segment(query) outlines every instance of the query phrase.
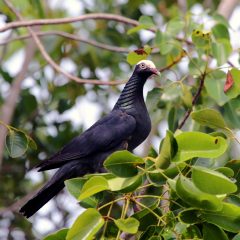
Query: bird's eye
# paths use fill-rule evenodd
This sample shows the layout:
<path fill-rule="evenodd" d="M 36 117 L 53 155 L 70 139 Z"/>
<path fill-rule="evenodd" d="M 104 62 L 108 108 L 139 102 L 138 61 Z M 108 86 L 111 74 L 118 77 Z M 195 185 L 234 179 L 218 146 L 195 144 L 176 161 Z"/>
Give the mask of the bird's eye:
<path fill-rule="evenodd" d="M 146 67 L 147 67 L 145 63 L 142 63 L 139 65 L 140 69 L 146 69 Z"/>

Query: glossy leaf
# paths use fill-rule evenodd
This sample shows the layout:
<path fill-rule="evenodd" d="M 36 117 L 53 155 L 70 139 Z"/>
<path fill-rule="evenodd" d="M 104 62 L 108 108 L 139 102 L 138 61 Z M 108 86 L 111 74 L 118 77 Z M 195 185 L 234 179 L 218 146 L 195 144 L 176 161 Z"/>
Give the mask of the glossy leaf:
<path fill-rule="evenodd" d="M 192 178 L 194 183 L 201 191 L 206 192 L 212 194 L 227 194 L 235 192 L 237 190 L 237 186 L 228 178 L 224 175 L 218 172 L 204 167 L 196 166 L 192 168 Z"/>
<path fill-rule="evenodd" d="M 214 72 L 207 74 L 205 81 L 205 85 L 208 95 L 215 100 L 218 105 L 221 106 L 225 104 L 225 103 L 229 101 L 229 98 L 225 95 L 224 90 L 223 92 L 226 76 L 227 75 L 223 72 L 219 70 L 215 70 Z"/>
<path fill-rule="evenodd" d="M 221 167 L 214 169 L 214 170 L 221 173 L 225 175 L 225 176 L 230 178 L 234 176 L 234 172 L 231 168 L 225 167 Z"/>
<path fill-rule="evenodd" d="M 164 169 L 168 167 L 170 165 L 171 161 L 176 154 L 178 149 L 178 147 L 176 139 L 174 137 L 172 132 L 171 131 L 167 131 L 165 138 L 161 141 L 163 141 L 163 143 L 161 143 L 160 152 L 157 158 L 156 159 L 156 167 L 159 168 Z"/>
<path fill-rule="evenodd" d="M 177 193 L 181 199 L 187 203 L 191 206 L 196 208 L 214 211 L 219 210 L 222 208 L 222 204 L 220 200 L 215 196 L 210 194 L 205 193 L 198 189 L 191 180 L 181 175 L 177 181 L 176 188 Z"/>
<path fill-rule="evenodd" d="M 142 176 L 137 175 L 137 176 L 132 177 L 128 178 L 123 178 L 117 177 L 109 179 L 108 182 L 109 187 L 111 190 L 112 191 L 116 191 L 123 192 L 125 193 L 134 191 L 137 188 L 142 184 Z"/>
<path fill-rule="evenodd" d="M 84 184 L 87 180 L 88 179 L 80 178 L 74 178 L 72 179 L 66 180 L 64 183 L 67 188 L 68 192 L 77 199 L 78 199 L 81 193 L 82 188 Z M 89 197 L 81 201 L 81 206 L 87 208 L 92 208 L 96 207 L 98 203 L 98 199 L 97 198 L 92 196 L 93 197 Z"/>
<path fill-rule="evenodd" d="M 225 39 L 229 40 L 230 38 L 228 28 L 223 24 L 219 23 L 217 24 L 212 28 L 212 32 L 216 40 L 217 39 Z"/>
<path fill-rule="evenodd" d="M 203 226 L 203 240 L 228 240 L 228 237 L 226 233 L 220 228 L 212 224 L 204 223 Z"/>
<path fill-rule="evenodd" d="M 68 232 L 70 230 L 65 228 L 63 229 L 62 229 L 45 237 L 43 240 L 65 240 Z"/>
<path fill-rule="evenodd" d="M 23 132 L 19 131 L 9 130 L 7 135 L 6 138 L 6 148 L 10 156 L 13 158 L 21 157 L 27 150 L 28 146 L 28 139 L 26 135 Z"/>
<path fill-rule="evenodd" d="M 226 151 L 227 147 L 227 143 L 225 139 L 221 137 L 214 137 L 204 133 L 198 132 L 185 132 L 180 134 L 175 137 L 178 145 L 178 151 L 176 155 L 173 159 L 174 162 L 179 162 L 188 160 L 195 157 L 210 158 L 215 158 L 220 156 Z"/>
<path fill-rule="evenodd" d="M 89 240 L 93 238 L 103 225 L 104 221 L 101 215 L 96 209 L 90 208 L 89 208 L 80 215 L 75 221 L 73 225 L 69 230 L 67 234 L 66 240 L 77 240 L 81 239 L 82 240 Z"/>
<path fill-rule="evenodd" d="M 138 174 L 138 170 L 136 166 L 144 163 L 144 160 L 141 158 L 125 150 L 122 151 L 119 151 L 115 152 L 108 157 L 105 161 L 104 163 L 104 167 L 117 176 L 122 177 L 132 177 Z"/>
<path fill-rule="evenodd" d="M 240 207 L 234 205 L 229 203 L 223 203 L 223 207 L 220 211 L 210 212 L 205 212 L 201 213 L 201 217 L 208 222 L 218 226 L 223 229 L 232 232 L 239 232 L 240 230 Z"/>
<path fill-rule="evenodd" d="M 134 218 L 130 217 L 131 218 L 124 219 L 120 219 L 114 220 L 114 222 L 121 231 L 129 233 L 134 234 L 138 231 L 139 224 L 140 224 L 138 220 Z"/>
<path fill-rule="evenodd" d="M 191 115 L 192 119 L 199 123 L 201 125 L 209 127 L 215 129 L 223 129 L 226 127 L 227 127 L 225 122 L 221 114 L 217 111 L 213 109 L 211 109 L 205 108 L 207 109 L 203 109 L 196 111 L 192 112 Z"/>
<path fill-rule="evenodd" d="M 171 178 L 172 179 L 178 175 L 180 170 L 182 170 L 185 166 L 184 162 L 175 166 L 171 166 L 166 169 L 162 170 L 163 169 L 158 169 L 151 171 L 149 171 L 147 175 L 150 182 L 151 182 L 155 185 L 163 185 L 167 180 L 167 178 Z"/>
<path fill-rule="evenodd" d="M 106 190 L 110 189 L 108 183 L 108 182 L 104 177 L 98 176 L 93 176 L 84 184 L 82 188 L 81 193 L 78 199 L 81 200 L 82 200 L 91 196 L 95 194 L 104 190 Z"/>
<path fill-rule="evenodd" d="M 178 216 L 181 222 L 182 221 L 184 223 L 189 224 L 193 224 L 202 222 L 202 220 L 198 217 L 199 213 L 199 209 L 191 208 L 187 208 L 187 209 L 180 212 Z"/>

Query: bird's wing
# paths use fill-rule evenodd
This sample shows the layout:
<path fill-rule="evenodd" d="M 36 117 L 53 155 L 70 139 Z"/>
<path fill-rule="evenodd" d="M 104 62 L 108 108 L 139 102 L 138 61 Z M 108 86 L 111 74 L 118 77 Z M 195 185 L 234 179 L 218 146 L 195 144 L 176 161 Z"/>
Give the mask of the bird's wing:
<path fill-rule="evenodd" d="M 97 152 L 103 152 L 115 147 L 119 145 L 124 141 L 128 140 L 131 136 L 136 127 L 136 121 L 134 117 L 120 110 L 114 110 L 109 114 L 98 121 L 91 127 L 79 136 L 75 138 L 69 143 L 66 145 L 57 153 L 50 158 L 44 161 L 37 166 L 42 170 L 50 169 L 55 167 L 59 167 L 64 162 L 71 160 L 82 158 Z"/>

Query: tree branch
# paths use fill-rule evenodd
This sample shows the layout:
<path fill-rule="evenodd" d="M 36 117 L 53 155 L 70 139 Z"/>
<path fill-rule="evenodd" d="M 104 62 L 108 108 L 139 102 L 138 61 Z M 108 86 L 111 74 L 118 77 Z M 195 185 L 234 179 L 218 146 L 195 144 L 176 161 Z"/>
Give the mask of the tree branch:
<path fill-rule="evenodd" d="M 1 109 L 0 110 L 0 118 L 4 123 L 8 125 L 11 123 L 12 119 L 21 90 L 21 86 L 23 81 L 24 81 L 28 67 L 31 62 L 35 52 L 36 48 L 36 46 L 34 42 L 30 40 L 28 40 L 25 53 L 25 58 L 22 65 L 20 72 L 17 75 L 13 81 L 13 82 L 9 91 L 9 94 L 6 99 Z M 5 143 L 5 138 L 7 133 L 7 129 L 2 125 L 0 125 L 0 168 L 1 168 Z"/>
<path fill-rule="evenodd" d="M 62 24 L 71 23 L 88 20 L 91 19 L 95 19 L 110 20 L 115 21 L 134 26 L 138 26 L 139 25 L 138 21 L 119 15 L 104 13 L 90 13 L 92 14 L 87 14 L 76 17 L 66 18 L 46 19 L 25 20 L 17 21 L 8 23 L 4 26 L 0 28 L 0 32 L 2 32 L 6 31 L 10 29 L 13 29 L 21 27 L 27 27 L 39 25 L 51 25 Z M 7 4 L 5 0 L 6 6 Z"/>
<path fill-rule="evenodd" d="M 82 79 L 75 76 L 69 73 L 60 67 L 50 56 L 46 51 L 43 45 L 37 35 L 32 29 L 31 27 L 27 27 L 28 30 L 38 48 L 44 58 L 48 63 L 50 65 L 58 72 L 62 74 L 66 77 L 78 83 L 85 83 L 99 85 L 116 85 L 125 83 L 125 81 L 115 81 L 105 82 L 94 79 Z M 25 22 L 24 21 L 21 15 L 12 5 L 8 0 L 4 0 L 5 3 L 10 9 L 17 17 L 21 22 Z M 100 16 L 96 15 L 95 18 L 99 17 Z"/>
<path fill-rule="evenodd" d="M 93 40 L 87 39 L 77 36 L 73 34 L 68 33 L 61 31 L 48 31 L 46 32 L 34 32 L 38 35 L 36 36 L 42 37 L 47 36 L 56 35 L 70 39 L 75 41 L 79 41 L 102 49 L 114 52 L 124 53 L 128 53 L 130 50 L 130 49 L 122 47 L 118 47 L 105 44 L 101 43 L 98 42 Z M 5 40 L 5 41 L 0 42 L 0 46 L 8 44 L 14 41 L 22 40 L 26 39 L 31 38 L 31 36 L 30 34 L 26 34 L 21 36 Z"/>
<path fill-rule="evenodd" d="M 192 108 L 188 109 L 184 116 L 183 120 L 181 122 L 178 127 L 178 129 L 181 129 L 184 125 L 186 121 L 189 117 L 192 111 L 194 105 L 195 105 L 199 98 L 203 88 L 206 75 L 206 71 L 204 71 L 201 76 L 200 81 L 200 83 L 197 91 L 193 98 L 192 103 Z"/>
<path fill-rule="evenodd" d="M 232 13 L 236 7 L 238 4 L 239 6 L 239 0 L 222 0 L 218 6 L 217 12 L 222 15 L 227 19 L 229 19 L 231 17 Z"/>

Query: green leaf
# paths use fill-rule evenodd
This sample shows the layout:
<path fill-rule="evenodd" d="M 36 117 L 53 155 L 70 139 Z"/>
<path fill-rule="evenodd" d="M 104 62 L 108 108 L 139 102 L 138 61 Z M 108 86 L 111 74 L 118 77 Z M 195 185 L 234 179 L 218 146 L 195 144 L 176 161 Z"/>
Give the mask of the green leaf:
<path fill-rule="evenodd" d="M 166 28 L 166 32 L 174 36 L 175 37 L 182 29 L 183 31 L 184 25 L 185 27 L 185 22 L 178 18 L 174 18 L 170 20 L 167 24 Z"/>
<path fill-rule="evenodd" d="M 82 188 L 84 184 L 87 180 L 86 178 L 74 178 L 72 179 L 66 180 L 64 183 L 67 188 L 68 192 L 77 199 L 79 198 L 79 196 L 81 193 Z M 85 208 L 89 208 L 89 207 L 93 208 L 97 206 L 98 202 L 98 199 L 95 197 L 89 197 L 81 201 L 81 206 Z"/>
<path fill-rule="evenodd" d="M 28 146 L 28 139 L 26 135 L 22 132 L 21 131 L 9 130 L 7 135 L 6 138 L 6 148 L 10 156 L 13 158 L 21 157 L 27 150 Z"/>
<path fill-rule="evenodd" d="M 240 95 L 240 70 L 236 69 L 237 68 L 233 68 L 227 73 L 231 75 L 229 76 L 230 75 L 226 75 L 232 78 L 231 79 L 233 82 L 232 86 L 226 91 L 225 92 L 225 93 L 230 99 L 235 98 Z"/>
<path fill-rule="evenodd" d="M 158 30 L 156 33 L 155 40 L 154 39 L 156 47 L 160 48 L 159 49 L 161 54 L 164 55 L 168 54 L 174 47 L 175 42 L 173 38 L 172 38 L 166 33 L 164 33 Z"/>
<path fill-rule="evenodd" d="M 207 109 L 203 109 L 196 111 L 192 112 L 191 115 L 192 119 L 199 123 L 201 125 L 209 127 L 215 129 L 223 129 L 226 127 L 227 127 L 225 122 L 221 114 L 217 111 L 213 109 L 211 109 L 205 108 Z"/>
<path fill-rule="evenodd" d="M 161 147 L 159 156 L 156 159 L 156 167 L 159 168 L 165 169 L 166 168 L 170 165 L 171 161 L 176 154 L 177 152 L 178 146 L 175 138 L 174 137 L 172 132 L 171 131 L 167 131 L 166 136 L 162 141 L 164 142 L 162 144 L 161 142 Z"/>
<path fill-rule="evenodd" d="M 209 212 L 203 212 L 201 213 L 201 217 L 208 222 L 218 226 L 223 229 L 232 232 L 239 232 L 240 230 L 240 207 L 234 205 L 229 203 L 224 203 L 223 201 L 223 209 L 222 207 L 221 211 Z"/>
<path fill-rule="evenodd" d="M 204 223 L 203 226 L 203 240 L 228 240 L 228 237 L 224 231 L 220 228 L 214 225 L 206 223 Z"/>
<path fill-rule="evenodd" d="M 231 240 L 240 240 L 240 233 L 236 235 L 235 235 L 233 239 Z"/>
<path fill-rule="evenodd" d="M 139 54 L 134 51 L 130 52 L 127 56 L 127 61 L 130 65 L 134 65 L 138 63 L 138 62 L 142 60 L 146 60 L 148 56 L 147 54 Z"/>
<path fill-rule="evenodd" d="M 201 191 L 206 192 L 212 194 L 228 194 L 237 191 L 237 186 L 228 178 L 224 175 L 216 171 L 208 169 L 204 167 L 196 166 L 195 165 L 192 169 L 192 178 L 194 183 Z"/>
<path fill-rule="evenodd" d="M 130 233 L 133 234 L 137 233 L 139 225 L 140 224 L 138 220 L 134 218 L 130 217 L 131 218 L 124 219 L 120 219 L 114 220 L 114 222 L 117 226 L 118 228 L 124 232 Z"/>
<path fill-rule="evenodd" d="M 226 77 L 226 73 L 223 72 L 219 70 L 214 71 L 214 72 L 207 74 L 205 81 L 205 85 L 208 95 L 215 100 L 218 105 L 221 106 L 225 104 L 225 103 L 229 101 L 229 98 L 225 95 L 224 90 L 223 92 Z"/>
<path fill-rule="evenodd" d="M 185 163 L 182 163 L 177 165 L 171 166 L 164 170 L 158 169 L 152 171 L 147 174 L 149 181 L 153 183 L 155 185 L 163 185 L 166 181 L 167 180 L 166 177 L 174 179 L 172 178 L 176 177 L 179 173 L 179 170 L 181 170 L 185 167 Z"/>
<path fill-rule="evenodd" d="M 77 199 L 78 199 L 79 196 L 81 192 L 81 190 L 83 186 L 86 181 L 86 179 L 80 178 L 75 178 L 67 180 L 64 182 L 67 189 L 69 193 Z"/>
<path fill-rule="evenodd" d="M 116 177 L 108 180 L 108 184 L 111 191 L 119 191 L 124 193 L 131 192 L 138 188 L 142 183 L 142 176 L 138 175 L 135 176 L 130 178 L 124 178 Z"/>
<path fill-rule="evenodd" d="M 224 24 L 218 23 L 220 24 L 216 24 L 212 29 L 212 32 L 214 36 L 217 40 L 220 39 L 225 39 L 230 40 L 230 37 L 228 29 Z"/>
<path fill-rule="evenodd" d="M 211 32 L 205 31 L 199 29 L 195 29 L 194 31 L 193 29 L 192 35 L 192 39 L 193 43 L 197 46 L 196 47 L 200 48 L 207 49 L 210 47 L 211 39 Z"/>
<path fill-rule="evenodd" d="M 193 207 L 208 210 L 214 211 L 219 210 L 223 207 L 221 202 L 216 196 L 209 194 L 203 192 L 196 187 L 191 180 L 181 175 L 177 181 L 176 187 L 176 191 L 179 197 L 184 201 Z"/>
<path fill-rule="evenodd" d="M 216 42 L 213 42 L 211 46 L 212 48 L 212 54 L 214 58 L 216 58 L 218 65 L 220 66 L 226 63 L 228 58 L 232 52 L 232 47 L 230 41 L 226 39 L 220 39 Z"/>
<path fill-rule="evenodd" d="M 80 215 L 76 220 L 73 225 L 69 230 L 67 234 L 66 240 L 80 240 L 78 239 L 85 240 L 89 240 L 93 238 L 103 225 L 104 221 L 101 215 L 96 209 L 90 208 L 89 208 Z"/>
<path fill-rule="evenodd" d="M 155 25 L 151 17 L 147 16 L 141 16 L 139 19 L 139 25 L 128 30 L 127 33 L 128 35 L 129 33 L 129 35 L 137 32 L 143 29 L 149 29 L 155 27 Z"/>
<path fill-rule="evenodd" d="M 65 228 L 63 229 L 62 229 L 45 237 L 43 240 L 65 240 L 68 232 L 70 230 Z"/>
<path fill-rule="evenodd" d="M 238 192 L 240 192 L 240 171 L 239 173 L 240 165 L 240 160 L 232 160 L 230 161 L 226 164 L 226 168 L 227 167 L 231 168 L 234 172 L 234 178 L 236 179 L 236 183 L 238 187 Z"/>
<path fill-rule="evenodd" d="M 221 167 L 214 169 L 214 170 L 219 172 L 225 175 L 225 176 L 230 178 L 234 176 L 234 172 L 231 168 L 225 167 Z"/>
<path fill-rule="evenodd" d="M 175 107 L 172 107 L 169 112 L 168 115 L 168 129 L 173 132 L 175 132 L 176 128 L 177 130 L 178 124 L 177 111 Z"/>
<path fill-rule="evenodd" d="M 223 137 L 216 136 L 216 137 L 211 136 L 211 135 L 199 132 L 183 132 L 175 137 L 176 140 L 178 145 L 178 151 L 172 161 L 177 162 L 185 161 L 195 157 L 210 158 L 216 158 L 220 156 L 226 151 L 227 147 L 228 147 L 227 142 Z"/>
<path fill-rule="evenodd" d="M 117 176 L 122 177 L 126 177 L 124 178 L 136 176 L 138 172 L 138 170 L 136 166 L 144 163 L 144 160 L 141 158 L 125 150 L 121 151 L 117 151 L 112 154 L 105 160 L 104 165 L 105 168 Z"/>
<path fill-rule="evenodd" d="M 184 84 L 182 84 L 182 94 L 181 98 L 183 102 L 184 106 L 188 107 L 186 108 L 191 108 L 192 106 L 192 95 L 190 89 Z"/>
<path fill-rule="evenodd" d="M 194 224 L 202 222 L 202 220 L 198 217 L 199 213 L 199 209 L 191 208 L 187 208 L 187 209 L 180 212 L 178 216 L 181 222 L 182 221 L 183 223 L 190 224 Z"/>
<path fill-rule="evenodd" d="M 139 19 L 139 23 L 148 27 L 149 28 L 156 26 L 155 25 L 151 17 L 147 16 L 141 16 Z"/>
<path fill-rule="evenodd" d="M 95 194 L 104 190 L 108 190 L 110 189 L 108 183 L 108 182 L 104 177 L 98 176 L 93 176 L 84 184 L 80 195 L 78 199 L 81 200 L 82 200 L 91 196 Z"/>

